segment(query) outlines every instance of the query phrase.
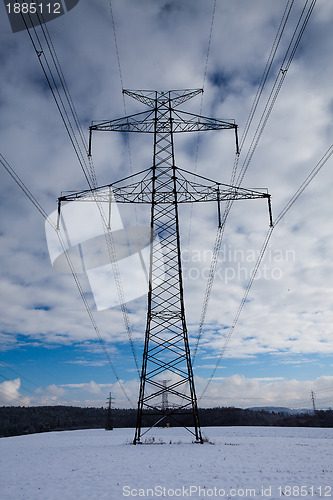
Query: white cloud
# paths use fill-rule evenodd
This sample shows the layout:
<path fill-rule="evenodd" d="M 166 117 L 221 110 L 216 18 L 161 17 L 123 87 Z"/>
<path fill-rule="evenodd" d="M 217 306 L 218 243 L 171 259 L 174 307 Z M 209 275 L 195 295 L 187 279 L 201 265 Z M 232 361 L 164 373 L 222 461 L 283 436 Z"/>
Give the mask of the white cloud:
<path fill-rule="evenodd" d="M 312 404 L 310 397 L 312 389 L 315 391 L 318 409 L 322 408 L 325 409 L 329 407 L 328 396 L 332 397 L 332 386 L 333 376 L 320 377 L 314 380 L 301 381 L 296 379 L 288 380 L 281 377 L 265 378 L 248 378 L 240 374 L 236 374 L 230 377 L 218 377 L 213 379 L 202 399 L 200 397 L 206 385 L 206 381 L 198 377 L 196 379 L 197 390 L 199 397 L 199 406 L 211 407 L 212 406 L 232 406 L 244 408 L 258 406 L 265 406 L 288 407 L 292 409 L 311 408 Z"/>
<path fill-rule="evenodd" d="M 282 376 L 274 377 L 246 377 L 239 373 L 228 377 L 214 376 L 207 389 L 207 380 L 197 375 L 195 378 L 199 407 L 230 406 L 244 408 L 256 406 L 266 406 L 287 407 L 293 409 L 312 409 L 311 390 L 315 393 L 317 409 L 326 409 L 331 406 L 333 376 L 323 376 L 310 380 L 288 379 Z M 117 408 L 136 408 L 136 402 L 139 386 L 138 379 L 127 380 L 120 380 L 120 384 L 116 383 L 97 383 L 92 380 L 88 383 L 64 384 L 60 386 L 50 385 L 43 393 L 48 395 L 49 402 L 44 404 L 51 404 L 86 406 L 105 406 L 107 394 L 111 392 L 114 401 L 113 405 Z M 51 392 L 55 397 L 49 397 Z M 27 404 L 21 399 L 21 404 Z M 127 395 L 131 401 L 129 403 Z"/>
<path fill-rule="evenodd" d="M 83 359 L 77 359 L 79 360 L 66 361 L 63 363 L 70 364 L 74 364 L 88 366 L 103 366 L 107 364 L 107 361 L 95 361 Z"/>
<path fill-rule="evenodd" d="M 23 395 L 19 392 L 21 385 L 21 381 L 19 377 L 17 379 L 5 381 L 0 384 L 0 396 L 1 400 L 4 405 L 15 406 L 26 406 L 30 404 L 31 398 Z"/>
<path fill-rule="evenodd" d="M 120 380 L 116 383 L 98 383 L 92 380 L 88 383 L 83 383 L 63 384 L 58 387 L 59 391 L 66 391 L 66 398 L 61 398 L 61 394 L 59 392 L 58 404 L 72 404 L 80 406 L 105 406 L 106 397 L 110 391 L 114 400 L 114 407 L 121 408 L 136 407 L 136 402 L 139 386 L 138 380 L 135 379 L 131 380 Z M 129 402 L 128 398 L 130 399 L 131 403 Z"/>
<path fill-rule="evenodd" d="M 45 390 L 48 394 L 52 393 L 51 400 L 57 401 L 56 400 L 62 397 L 66 394 L 66 391 L 61 387 L 56 386 L 55 384 L 50 384 Z"/>

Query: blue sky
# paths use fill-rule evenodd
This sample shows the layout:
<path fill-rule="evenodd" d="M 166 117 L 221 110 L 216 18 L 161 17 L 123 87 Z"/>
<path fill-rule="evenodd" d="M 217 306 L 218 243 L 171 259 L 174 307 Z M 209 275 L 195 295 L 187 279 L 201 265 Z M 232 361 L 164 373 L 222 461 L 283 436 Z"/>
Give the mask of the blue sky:
<path fill-rule="evenodd" d="M 333 396 L 332 283 L 332 162 L 331 158 L 274 230 L 258 273 L 219 366 L 215 369 L 269 227 L 266 201 L 260 199 L 235 203 L 228 219 L 204 327 L 194 367 L 198 397 L 202 405 L 310 407 L 310 392 L 314 389 L 318 407 L 329 407 Z M 235 120 L 242 135 L 284 11 L 293 2 L 266 0 L 207 1 L 113 0 L 114 31 L 108 1 L 81 0 L 75 8 L 47 25 L 86 138 L 91 121 L 115 118 L 147 109 L 121 94 L 122 87 L 140 89 L 204 88 L 204 94 L 183 105 L 184 110 L 217 118 Z M 55 272 L 51 265 L 45 233 L 45 220 L 2 167 L 0 171 L 0 253 L 1 257 L 0 404 L 64 404 L 103 406 L 111 390 L 117 407 L 130 406 L 124 391 L 135 406 L 138 390 L 138 376 L 120 307 L 97 312 L 87 275 L 80 275 L 80 281 L 121 383 L 120 387 L 97 338 L 72 276 Z M 318 0 L 244 178 L 242 187 L 266 187 L 272 196 L 273 216 L 278 215 L 332 143 L 332 33 L 333 7 L 330 0 Z M 87 183 L 76 157 L 26 31 L 13 34 L 1 4 L 0 39 L 1 74 L 0 79 L 0 151 L 47 213 L 51 214 L 62 191 L 87 189 Z M 191 343 L 194 347 L 216 231 L 216 208 L 207 204 L 181 211 L 186 310 Z M 95 134 L 93 146 L 93 157 L 98 185 L 103 185 L 150 166 L 152 154 L 151 137 L 133 134 L 129 139 L 117 134 Z M 234 135 L 228 132 L 205 132 L 198 139 L 195 135 L 175 138 L 177 166 L 229 184 L 234 160 Z M 239 168 L 243 165 L 252 140 L 305 2 L 294 2 L 249 133 L 241 151 Z M 139 297 L 127 305 L 137 361 L 141 365 L 146 308 L 146 297 Z M 124 209 L 121 214 L 124 224 L 134 216 Z M 201 400 L 203 391 L 212 372 L 214 377 Z"/>

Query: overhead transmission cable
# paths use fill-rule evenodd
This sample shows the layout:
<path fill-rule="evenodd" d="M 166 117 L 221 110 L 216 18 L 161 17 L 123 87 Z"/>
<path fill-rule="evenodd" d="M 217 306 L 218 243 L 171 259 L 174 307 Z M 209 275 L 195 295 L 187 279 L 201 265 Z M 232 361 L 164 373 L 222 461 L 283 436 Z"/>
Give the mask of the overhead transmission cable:
<path fill-rule="evenodd" d="M 113 34 L 116 53 L 118 69 L 120 83 L 122 91 L 124 90 L 124 80 L 122 71 L 122 67 L 120 59 L 120 56 L 116 26 L 113 9 L 111 0 L 108 0 L 109 7 Z M 130 170 L 131 174 L 133 174 L 133 168 L 131 150 L 130 145 L 129 134 L 125 134 L 127 142 L 128 150 L 128 154 Z M 124 92 L 122 92 L 123 100 L 123 106 L 125 115 L 127 115 L 125 96 Z"/>
<path fill-rule="evenodd" d="M 120 57 L 119 47 L 115 19 L 111 0 L 108 0 L 109 7 L 113 34 L 116 53 L 118 69 L 120 83 L 122 91 L 124 90 L 124 82 Z M 128 157 L 130 172 L 133 176 L 133 166 L 131 149 L 130 142 L 130 133 L 125 133 L 126 140 L 128 152 Z M 134 208 L 137 232 L 137 236 L 140 246 L 142 243 L 142 236 L 139 230 L 138 214 L 136 205 L 135 203 Z M 122 92 L 123 100 L 123 105 L 125 117 L 127 115 L 126 102 L 125 98 L 125 94 L 126 93 Z M 136 362 L 138 374 L 140 378 L 140 374 L 137 362 Z"/>
<path fill-rule="evenodd" d="M 38 388 L 40 388 L 41 387 L 29 379 L 25 376 L 20 373 L 16 370 L 11 367 L 7 364 L 3 362 L 0 361 L 0 365 L 6 369 L 9 370 L 17 375 L 22 379 L 29 383 L 29 384 L 33 385 Z M 54 393 L 53 393 L 47 389 L 43 389 L 43 392 L 47 393 L 51 396 L 54 397 Z M 5 378 L 7 378 L 3 376 L 4 375 L 1 375 Z"/>
<path fill-rule="evenodd" d="M 333 392 L 333 387 L 330 388 L 322 389 L 320 389 L 315 391 L 316 393 L 329 392 Z"/>
<path fill-rule="evenodd" d="M 208 308 L 209 301 L 215 276 L 218 261 L 218 257 L 224 234 L 226 222 L 233 203 L 230 199 L 226 204 L 221 223 L 217 230 L 212 257 L 206 287 L 198 328 L 192 361 L 193 364 L 197 353 Z M 271 50 L 253 102 L 240 142 L 239 153 L 242 149 L 263 92 L 264 87 L 266 83 L 279 47 L 294 1 L 295 0 L 289 0 L 283 13 Z M 239 158 L 239 154 L 236 154 L 230 181 L 230 185 L 234 185 L 236 176 Z M 237 187 L 241 184 L 237 182 Z"/>
<path fill-rule="evenodd" d="M 237 186 L 240 186 L 249 165 L 267 122 L 283 83 L 286 73 L 290 66 L 316 3 L 316 0 L 312 1 L 305 15 L 305 10 L 310 0 L 307 0 L 299 17 L 298 21 L 282 63 L 282 68 L 277 77 L 274 84 L 250 147 L 237 181 Z M 257 271 L 259 267 L 272 233 L 274 226 L 269 229 L 264 241 L 263 246 L 246 289 L 228 336 L 225 342 L 225 347 L 223 347 L 215 368 L 204 390 L 203 394 L 205 393 L 222 358 L 228 343 L 233 333 L 253 283 Z M 201 318 L 202 323 L 199 324 L 199 332 L 196 344 L 195 355 L 198 348 L 198 344 L 201 336 L 203 321 L 206 313 L 202 313 Z M 209 277 L 213 276 L 208 283 L 209 286 L 206 289 L 206 293 L 210 295 L 215 272 L 214 268 L 214 273 L 210 272 Z M 230 210 L 232 201 L 224 214 L 225 221 Z M 207 309 L 208 301 L 205 296 L 203 309 Z M 217 257 L 212 259 L 212 264 L 217 265 Z M 217 244 L 223 239 L 219 239 L 217 234 Z M 299 26 L 303 18 L 303 24 Z M 287 13 L 289 17 L 290 9 Z"/>
<path fill-rule="evenodd" d="M 55 78 L 49 63 L 36 29 L 29 16 L 37 42 L 34 41 L 23 15 L 22 15 L 25 26 L 42 68 L 44 74 L 59 112 L 79 162 L 88 184 L 94 197 L 94 192 L 93 188 L 96 187 L 96 177 L 91 157 L 90 160 L 90 173 L 87 166 L 86 161 L 81 149 L 67 110 L 62 98 Z M 108 249 L 114 274 L 120 305 L 124 320 L 125 327 L 129 340 L 137 371 L 139 372 L 138 363 L 130 324 L 129 315 L 124 297 L 119 269 L 112 236 L 108 230 L 101 206 L 96 197 L 95 200 L 102 219 Z M 67 86 L 59 60 L 54 50 L 54 45 L 48 30 L 43 28 L 43 19 L 39 19 L 42 31 L 49 51 L 65 96 L 75 123 L 87 155 L 88 157 L 87 143 L 84 138 L 74 105 Z M 42 61 L 42 56 L 45 56 L 46 68 Z M 55 92 L 53 86 L 57 90 Z M 52 87 L 51 79 L 53 83 Z"/>
<path fill-rule="evenodd" d="M 83 128 L 81 123 L 72 98 L 64 75 L 61 64 L 58 58 L 53 42 L 46 23 L 45 24 L 45 33 L 44 31 L 43 24 L 41 24 L 44 36 L 46 41 L 60 81 L 75 124 L 85 151 L 85 155 L 84 156 L 78 143 L 79 152 L 82 156 L 82 160 L 85 161 L 85 157 L 88 157 L 88 160 L 90 168 L 90 178 L 92 183 L 94 187 L 97 187 L 97 183 L 96 174 L 92 158 L 88 153 L 89 151 L 89 147 L 88 142 L 83 131 Z M 44 21 L 43 15 L 41 13 L 43 20 Z"/>
<path fill-rule="evenodd" d="M 115 47 L 116 51 L 117 61 L 119 74 L 121 87 L 122 91 L 124 88 L 122 70 L 120 62 L 120 57 L 118 43 L 116 29 L 115 22 L 111 0 L 108 0 L 112 25 L 113 30 Z M 124 104 L 125 106 L 125 102 L 124 100 Z"/>
<path fill-rule="evenodd" d="M 117 287 L 121 305 L 123 311 L 124 321 L 130 343 L 133 356 L 135 363 L 138 376 L 140 379 L 140 371 L 130 327 L 129 315 L 120 281 L 120 274 L 119 269 L 115 276 L 116 279 L 120 283 Z M 112 29 L 114 39 L 120 83 L 122 91 L 124 90 L 124 81 L 121 62 L 115 19 L 111 0 L 108 0 L 108 2 L 110 13 Z M 127 146 L 130 172 L 133 176 L 133 166 L 129 134 L 125 134 Z M 112 233 L 108 233 L 107 238 L 111 238 L 111 254 L 113 258 L 114 265 L 117 266 L 114 249 L 115 249 L 114 243 L 112 237 Z M 141 244 L 141 234 L 139 229 L 137 209 L 136 204 L 134 208 L 138 240 Z M 124 113 L 127 115 L 125 96 L 124 92 L 122 92 Z"/>
<path fill-rule="evenodd" d="M 54 402 L 54 400 L 49 397 L 45 396 L 37 395 L 36 393 L 29 389 L 22 386 L 21 386 L 16 390 L 20 389 L 20 390 L 28 393 L 32 396 L 21 394 L 22 393 L 17 394 L 17 397 L 21 396 L 26 397 L 31 399 L 31 396 L 35 399 L 33 400 L 38 400 L 42 402 L 48 402 L 46 403 Z M 1 387 L 1 392 L 6 393 L 10 396 L 6 396 L 9 397 L 13 394 L 9 391 L 9 390 L 2 386 Z M 3 375 L 0 374 L 0 376 L 6 380 L 7 381 L 11 382 L 13 381 Z M 36 387 L 40 387 L 32 382 L 30 383 L 33 383 Z M 55 394 L 52 394 L 53 399 L 55 396 Z"/>
<path fill-rule="evenodd" d="M 210 29 L 209 36 L 207 51 L 205 63 L 204 73 L 203 82 L 203 87 L 202 85 L 203 91 L 205 88 L 206 80 L 207 76 L 208 64 L 210 53 L 212 38 L 212 36 L 214 24 L 216 9 L 216 1 L 218 0 L 214 0 L 213 9 L 212 13 Z M 201 102 L 201 106 L 200 115 L 202 111 L 202 104 L 203 96 L 202 94 Z"/>
<path fill-rule="evenodd" d="M 260 140 L 278 96 L 286 76 L 294 57 L 315 5 L 317 0 L 312 0 L 307 12 L 306 9 L 310 0 L 306 0 L 291 39 L 278 73 L 260 119 L 248 151 L 244 160 L 243 165 L 237 179 L 237 185 L 240 186 Z"/>
<path fill-rule="evenodd" d="M 266 236 L 256 263 L 247 286 L 228 335 L 221 350 L 215 367 L 209 379 L 199 400 L 203 397 L 221 361 L 232 335 L 239 320 L 240 316 L 245 304 L 254 280 L 263 258 L 274 229 L 281 221 L 304 191 L 313 180 L 333 154 L 333 144 L 332 144 L 300 186 L 281 211 L 277 217 L 273 225 L 269 230 Z"/>
<path fill-rule="evenodd" d="M 29 398 L 29 407 L 33 396 L 34 403 L 37 399 L 40 403 L 45 405 L 45 402 L 49 404 L 55 401 L 49 397 L 36 394 L 36 393 L 31 390 L 20 385 L 15 391 L 23 391 L 29 394 L 22 394 L 18 392 L 14 395 L 10 390 L 1 385 L 0 392 L 8 399 L 13 399 L 18 401 L 16 402 L 22 403 L 22 398 Z M 26 380 L 30 383 L 34 385 L 39 389 L 41 387 L 39 386 L 17 372 L 20 378 L 24 378 Z M 5 376 L 0 374 L 0 377 L 4 378 L 7 382 L 13 382 L 13 380 Z M 48 392 L 54 399 L 55 394 L 45 389 L 42 390 L 45 392 Z M 1 363 L 4 367 L 11 369 L 11 368 L 3 363 Z"/>
<path fill-rule="evenodd" d="M 297 190 L 284 207 L 278 215 L 274 223 L 274 227 L 279 223 L 308 186 L 333 154 L 333 144 L 332 144 L 306 178 Z"/>
<path fill-rule="evenodd" d="M 1 388 L 0 392 L 6 395 L 7 398 L 20 400 L 18 399 L 24 397 L 31 399 L 31 396 L 18 393 L 15 395 L 8 389 L 7 389 L 2 385 L 1 384 Z M 35 400 L 38 399 L 43 402 L 44 400 L 48 403 L 52 402 L 51 398 L 35 395 L 37 394 L 28 389 L 21 386 L 16 389 L 18 390 L 19 389 L 23 391 L 31 394 Z M 12 380 L 5 376 L 1 374 L 0 375 L 1 377 L 5 379 L 5 381 L 12 382 Z M 36 383 L 35 385 L 39 388 Z M 2 362 L 1 364 L 5 366 Z M 54 393 L 52 396 L 54 397 Z M 1 383 L 3 384 L 4 382 Z M 21 401 L 22 403 L 22 398 Z"/>
<path fill-rule="evenodd" d="M 111 0 L 108 0 L 108 2 L 110 13 L 112 29 L 116 54 L 118 69 L 120 83 L 122 91 L 123 101 L 123 106 L 125 117 L 127 114 L 127 110 L 126 106 L 125 93 L 123 92 L 124 88 L 124 81 L 121 62 L 120 58 L 120 54 L 118 40 L 115 18 Z M 133 176 L 133 166 L 131 149 L 130 140 L 130 133 L 125 133 L 126 140 L 128 152 L 128 157 L 130 172 Z M 141 244 L 141 235 L 138 229 L 138 222 L 137 205 L 134 206 L 135 215 L 137 226 L 137 233 L 138 239 Z"/>
<path fill-rule="evenodd" d="M 84 158 L 80 150 L 73 127 L 69 119 L 68 113 L 62 99 L 58 86 L 52 71 L 45 52 L 42 45 L 36 29 L 31 20 L 30 14 L 29 16 L 33 32 L 35 35 L 36 41 L 34 39 L 22 13 L 21 15 L 27 32 L 34 49 L 37 56 L 46 80 L 60 115 L 67 133 L 87 182 L 90 188 L 92 187 L 91 177 Z M 43 62 L 43 57 L 45 61 L 45 65 Z M 53 84 L 52 86 L 51 80 Z"/>
<path fill-rule="evenodd" d="M 278 48 L 293 6 L 295 0 L 288 0 L 272 46 L 270 52 L 268 59 L 257 90 L 252 106 L 243 131 L 240 140 L 239 147 L 240 152 L 243 147 L 259 103 L 266 83 L 276 56 Z"/>
<path fill-rule="evenodd" d="M 7 399 L 11 399 L 18 402 L 19 403 L 21 402 L 22 404 L 22 396 L 17 394 L 15 395 L 7 391 L 1 390 L 4 388 L 0 389 L 0 393 Z"/>
<path fill-rule="evenodd" d="M 254 267 L 249 281 L 246 288 L 232 325 L 229 330 L 229 331 L 219 355 L 217 362 L 210 376 L 199 400 L 202 398 L 211 382 L 220 363 L 234 331 L 248 296 L 254 280 L 262 260 L 269 241 L 274 227 L 271 227 L 268 232 L 266 236 L 256 263 Z"/>
<path fill-rule="evenodd" d="M 82 301 L 99 342 L 116 379 L 126 398 L 130 403 L 134 407 L 123 386 L 112 361 L 106 345 L 100 333 L 99 329 L 92 312 L 88 301 L 82 287 L 72 262 L 65 243 L 63 240 L 61 235 L 54 224 L 50 220 L 46 212 L 18 175 L 5 159 L 1 153 L 0 155 L 0 162 L 9 174 L 43 217 L 51 226 L 56 231 L 73 278 L 77 287 Z"/>
<path fill-rule="evenodd" d="M 204 72 L 202 88 L 203 91 L 201 95 L 200 109 L 199 114 L 202 115 L 203 103 L 203 98 L 207 76 L 208 64 L 210 53 L 211 43 L 215 17 L 216 9 L 216 0 L 214 0 L 209 35 L 208 43 L 205 62 L 204 68 Z M 192 226 L 193 210 L 193 203 L 191 203 L 190 214 L 189 219 L 189 224 L 187 240 L 187 251 L 189 251 L 190 242 Z M 196 149 L 195 155 L 194 170 L 194 174 L 197 172 L 198 161 L 199 147 L 200 137 L 200 133 L 198 130 L 197 134 Z M 192 178 L 195 179 L 195 174 Z"/>
<path fill-rule="evenodd" d="M 53 74 L 47 62 L 54 85 L 56 87 L 58 96 L 62 107 L 73 138 L 75 142 L 78 154 L 80 156 L 82 163 L 85 167 L 82 171 L 88 172 L 90 181 L 89 186 L 96 187 L 96 177 L 95 173 L 92 169 L 93 165 L 90 160 L 90 165 L 91 171 L 89 171 L 86 162 L 86 158 L 88 155 L 88 145 L 83 133 L 81 125 L 70 94 L 68 88 L 65 78 L 50 35 L 46 23 L 44 29 L 44 19 L 42 14 L 43 21 L 40 25 L 45 40 L 60 82 L 63 93 L 64 94 L 70 111 L 74 121 L 74 123 L 79 134 L 79 139 L 78 139 L 67 110 L 58 88 Z M 79 140 L 80 139 L 85 151 L 83 152 Z M 36 35 L 38 37 L 37 32 Z"/>

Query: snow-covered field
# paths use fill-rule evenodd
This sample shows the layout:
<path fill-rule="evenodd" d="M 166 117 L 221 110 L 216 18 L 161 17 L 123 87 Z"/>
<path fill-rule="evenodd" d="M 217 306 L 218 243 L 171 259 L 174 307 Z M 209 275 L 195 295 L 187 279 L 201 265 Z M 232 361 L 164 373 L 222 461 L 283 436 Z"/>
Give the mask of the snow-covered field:
<path fill-rule="evenodd" d="M 0 486 L 0 500 L 23 499 L 39 500 L 55 499 L 60 500 L 77 499 L 168 498 L 272 498 L 333 498 L 333 429 L 254 427 L 213 427 L 204 429 L 204 435 L 211 441 L 202 445 L 191 443 L 191 436 L 185 429 L 155 429 L 144 436 L 148 441 L 154 437 L 154 443 L 134 446 L 130 444 L 134 434 L 133 429 L 66 431 L 5 438 L 0 440 L 1 481 Z"/>

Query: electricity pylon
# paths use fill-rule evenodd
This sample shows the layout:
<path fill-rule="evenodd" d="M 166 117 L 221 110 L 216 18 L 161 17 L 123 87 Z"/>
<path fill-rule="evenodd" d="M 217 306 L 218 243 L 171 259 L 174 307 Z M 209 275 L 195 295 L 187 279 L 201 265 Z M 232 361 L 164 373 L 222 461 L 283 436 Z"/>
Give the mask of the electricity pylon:
<path fill-rule="evenodd" d="M 169 407 L 168 396 L 168 390 L 167 383 L 171 381 L 169 378 L 169 380 L 164 379 L 162 382 L 164 387 L 164 391 L 162 394 L 162 402 L 161 409 L 166 413 Z"/>
<path fill-rule="evenodd" d="M 312 399 L 313 410 L 314 414 L 316 414 L 316 410 L 315 395 L 314 391 L 312 390 L 310 395 L 311 401 Z"/>
<path fill-rule="evenodd" d="M 90 128 L 89 151 L 91 156 L 92 132 L 97 131 L 110 131 L 144 133 L 152 133 L 154 138 L 152 167 L 106 186 L 65 196 L 59 198 L 59 207 L 62 201 L 84 200 L 112 204 L 107 188 L 111 189 L 116 203 L 145 203 L 151 206 L 151 241 L 158 234 L 160 245 L 158 251 L 151 242 L 150 250 L 148 305 L 144 347 L 134 444 L 141 442 L 143 424 L 148 422 L 151 428 L 161 423 L 167 417 L 186 427 L 195 437 L 196 442 L 203 442 L 200 428 L 196 394 L 185 314 L 178 205 L 184 203 L 213 201 L 217 202 L 219 221 L 221 227 L 220 203 L 225 201 L 261 198 L 267 198 L 270 208 L 270 196 L 266 193 L 223 184 L 178 168 L 175 161 L 174 134 L 184 132 L 194 132 L 212 130 L 234 130 L 236 139 L 236 150 L 238 154 L 237 125 L 233 122 L 204 117 L 175 109 L 186 101 L 203 92 L 201 88 L 165 91 L 123 90 L 125 94 L 148 106 L 148 111 L 109 121 L 94 122 Z M 160 402 L 167 390 L 169 402 L 167 410 Z M 168 378 L 168 387 L 164 382 Z"/>
<path fill-rule="evenodd" d="M 110 391 L 109 396 L 107 399 L 108 406 L 107 421 L 106 426 L 106 430 L 113 430 L 112 413 L 112 403 L 113 399 Z"/>

